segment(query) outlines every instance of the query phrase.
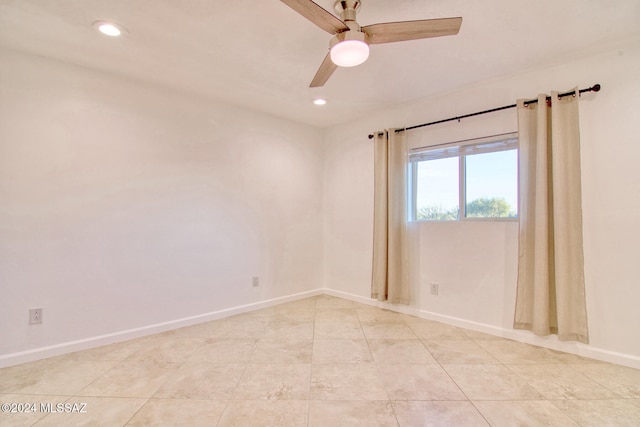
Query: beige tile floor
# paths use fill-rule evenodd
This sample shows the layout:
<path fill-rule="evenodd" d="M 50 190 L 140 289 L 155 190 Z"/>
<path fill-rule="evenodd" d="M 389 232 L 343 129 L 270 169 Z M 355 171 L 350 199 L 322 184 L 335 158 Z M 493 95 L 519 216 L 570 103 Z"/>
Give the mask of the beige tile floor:
<path fill-rule="evenodd" d="M 0 402 L 5 403 L 36 403 L 37 413 L 0 413 L 0 425 L 73 426 L 88 425 L 121 426 L 177 425 L 200 426 L 490 426 L 640 426 L 640 370 L 590 360 L 355 303 L 328 296 L 320 296 L 161 334 L 17 366 L 0 369 Z M 46 413 L 41 411 L 40 403 L 63 404 L 80 412 Z"/>

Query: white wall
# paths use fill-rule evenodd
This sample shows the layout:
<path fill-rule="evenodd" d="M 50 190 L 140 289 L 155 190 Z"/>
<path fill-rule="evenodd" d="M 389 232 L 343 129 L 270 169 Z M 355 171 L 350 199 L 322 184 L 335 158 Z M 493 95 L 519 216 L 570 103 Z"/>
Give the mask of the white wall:
<path fill-rule="evenodd" d="M 373 187 L 373 150 L 367 134 L 383 128 L 400 127 L 513 103 L 516 98 L 534 96 L 539 92 L 602 83 L 603 92 L 585 95 L 580 102 L 581 118 L 586 277 L 591 349 L 640 366 L 640 339 L 635 328 L 640 322 L 640 288 L 636 274 L 640 233 L 640 170 L 635 163 L 640 154 L 638 115 L 640 105 L 640 45 L 637 41 L 528 73 L 485 82 L 402 106 L 389 107 L 376 115 L 327 130 L 323 144 L 323 132 L 266 115 L 203 100 L 70 65 L 0 49 L 0 337 L 0 365 L 2 357 L 141 328 L 322 288 L 365 299 L 370 295 Z M 514 223 L 421 224 L 421 287 L 414 303 L 423 315 L 509 335 L 515 290 L 517 231 Z M 515 130 L 514 109 L 410 132 L 410 144 L 425 145 Z M 44 324 L 28 326 L 28 308 L 44 307 Z M 438 298 L 424 291 L 431 280 L 442 284 Z M 251 288 L 253 275 L 261 276 L 261 287 Z"/>
<path fill-rule="evenodd" d="M 640 252 L 640 169 L 637 165 L 640 149 L 638 113 L 640 108 L 640 43 L 636 39 L 615 46 L 603 47 L 586 55 L 525 73 L 476 84 L 406 105 L 390 107 L 371 117 L 330 129 L 325 147 L 325 285 L 341 293 L 365 298 L 370 295 L 373 192 L 373 149 L 367 134 L 386 128 L 403 127 L 515 103 L 516 98 L 535 98 L 538 93 L 602 84 L 602 92 L 585 94 L 580 101 L 583 181 L 583 208 L 587 302 L 591 343 L 588 347 L 560 344 L 515 333 L 512 328 L 517 270 L 517 225 L 513 223 L 433 223 L 420 225 L 420 291 L 416 292 L 416 305 L 423 315 L 456 324 L 488 330 L 505 335 L 640 367 L 640 337 L 636 326 L 640 325 L 638 263 Z M 418 146 L 485 136 L 517 130 L 515 109 L 409 131 L 409 145 Z M 440 283 L 440 296 L 429 295 L 427 287 L 431 281 Z"/>
<path fill-rule="evenodd" d="M 322 136 L 317 129 L 238 108 L 218 104 L 47 59 L 0 50 L 0 71 L 0 357 L 172 321 L 322 288 Z M 44 307 L 44 324 L 28 326 L 29 307 Z M 261 286 L 252 288 L 253 275 L 260 276 Z"/>

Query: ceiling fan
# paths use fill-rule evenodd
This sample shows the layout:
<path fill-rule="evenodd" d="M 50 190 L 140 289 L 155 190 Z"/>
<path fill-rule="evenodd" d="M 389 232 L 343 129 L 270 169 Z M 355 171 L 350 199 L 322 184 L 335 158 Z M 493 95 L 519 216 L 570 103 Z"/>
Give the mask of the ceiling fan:
<path fill-rule="evenodd" d="M 316 87 L 323 86 L 338 66 L 347 67 L 358 65 L 362 63 L 369 57 L 369 45 L 452 35 L 458 34 L 462 21 L 462 17 L 396 22 L 380 23 L 361 27 L 356 21 L 356 15 L 361 6 L 361 0 L 337 0 L 334 4 L 334 9 L 340 19 L 311 0 L 280 0 L 284 3 L 325 31 L 333 35 L 330 44 L 330 51 L 324 59 L 312 81 L 309 87 Z"/>

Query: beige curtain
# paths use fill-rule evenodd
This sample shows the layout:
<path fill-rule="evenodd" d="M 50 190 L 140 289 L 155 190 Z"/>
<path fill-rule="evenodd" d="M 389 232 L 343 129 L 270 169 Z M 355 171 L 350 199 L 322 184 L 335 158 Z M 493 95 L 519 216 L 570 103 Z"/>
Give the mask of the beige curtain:
<path fill-rule="evenodd" d="M 522 99 L 517 104 L 520 148 L 519 171 L 520 175 L 519 250 L 518 279 L 514 328 L 530 330 L 537 335 L 557 334 L 560 340 L 574 340 L 588 344 L 588 333 L 584 283 L 580 154 L 578 108 L 578 96 L 568 96 L 559 99 L 558 92 L 553 92 L 549 103 L 544 95 L 539 95 L 538 102 L 525 105 Z"/>
<path fill-rule="evenodd" d="M 372 298 L 396 304 L 409 304 L 411 291 L 409 261 L 409 239 L 407 225 L 407 149 L 406 132 L 396 132 L 392 129 L 384 132 L 376 132 L 374 142 L 374 234 L 372 284 Z"/>

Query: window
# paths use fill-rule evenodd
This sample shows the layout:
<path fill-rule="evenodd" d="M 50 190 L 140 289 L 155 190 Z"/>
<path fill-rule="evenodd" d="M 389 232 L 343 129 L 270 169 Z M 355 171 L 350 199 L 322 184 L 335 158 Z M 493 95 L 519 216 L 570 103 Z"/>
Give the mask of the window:
<path fill-rule="evenodd" d="M 420 221 L 445 221 L 475 219 L 516 219 L 518 214 L 518 144 L 517 133 L 511 133 L 496 136 L 415 149 L 409 152 L 410 208 L 411 220 Z"/>

